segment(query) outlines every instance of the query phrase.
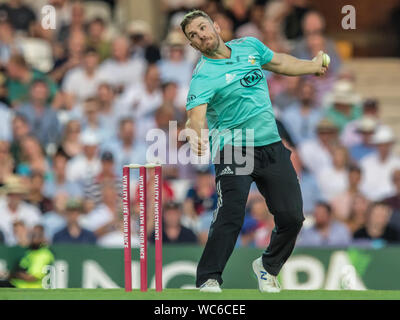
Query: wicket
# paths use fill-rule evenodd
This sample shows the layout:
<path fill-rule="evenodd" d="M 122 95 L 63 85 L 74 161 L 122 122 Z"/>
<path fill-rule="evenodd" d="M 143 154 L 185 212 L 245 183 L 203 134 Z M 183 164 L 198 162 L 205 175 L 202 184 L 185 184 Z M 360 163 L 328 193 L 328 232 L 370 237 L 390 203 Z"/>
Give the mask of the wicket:
<path fill-rule="evenodd" d="M 141 276 L 140 287 L 141 291 L 147 291 L 148 287 L 147 278 L 147 232 L 146 228 L 147 224 L 147 205 L 146 201 L 147 181 L 147 169 L 154 169 L 154 185 L 155 189 L 154 196 L 154 218 L 155 240 L 155 281 L 156 291 L 162 291 L 162 201 L 162 168 L 160 164 L 149 163 L 144 165 L 136 164 L 127 165 L 123 167 L 123 199 L 124 233 L 124 255 L 125 277 L 125 291 L 132 291 L 132 269 L 131 265 L 132 261 L 131 246 L 131 222 L 130 218 L 131 214 L 130 203 L 130 169 L 139 169 L 139 232 L 140 254 L 140 278 Z"/>

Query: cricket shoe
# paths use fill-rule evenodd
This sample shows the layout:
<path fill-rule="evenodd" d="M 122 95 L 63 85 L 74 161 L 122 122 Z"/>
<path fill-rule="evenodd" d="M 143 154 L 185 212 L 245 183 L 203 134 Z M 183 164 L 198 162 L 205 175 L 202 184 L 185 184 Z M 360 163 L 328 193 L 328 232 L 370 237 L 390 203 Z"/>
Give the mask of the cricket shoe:
<path fill-rule="evenodd" d="M 252 264 L 253 270 L 257 278 L 259 286 L 259 290 L 262 292 L 276 293 L 280 292 L 281 289 L 278 281 L 276 277 L 270 274 L 264 269 L 261 256 L 255 260 L 254 260 Z"/>
<path fill-rule="evenodd" d="M 200 291 L 203 292 L 209 292 L 218 293 L 222 292 L 222 291 L 219 284 L 217 280 L 213 279 L 208 279 L 207 281 L 200 286 Z"/>

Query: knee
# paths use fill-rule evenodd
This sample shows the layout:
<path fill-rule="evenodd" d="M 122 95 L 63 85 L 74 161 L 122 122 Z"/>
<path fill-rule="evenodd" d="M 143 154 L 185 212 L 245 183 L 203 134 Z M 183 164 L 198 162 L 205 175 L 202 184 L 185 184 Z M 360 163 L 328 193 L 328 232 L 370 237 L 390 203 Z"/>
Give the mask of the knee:
<path fill-rule="evenodd" d="M 276 219 L 276 223 L 278 228 L 287 229 L 289 229 L 296 233 L 300 232 L 301 229 L 303 225 L 303 222 L 305 219 L 302 213 L 303 212 L 293 212 L 293 213 L 285 215 L 285 219 Z"/>

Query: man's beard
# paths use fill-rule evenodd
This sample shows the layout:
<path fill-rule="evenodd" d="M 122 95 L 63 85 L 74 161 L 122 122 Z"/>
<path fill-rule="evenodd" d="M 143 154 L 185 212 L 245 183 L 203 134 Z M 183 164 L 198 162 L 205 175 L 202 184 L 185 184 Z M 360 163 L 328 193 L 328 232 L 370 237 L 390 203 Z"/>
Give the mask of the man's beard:
<path fill-rule="evenodd" d="M 208 48 L 203 51 L 203 53 L 207 54 L 208 55 L 212 55 L 210 56 L 214 55 L 218 48 L 220 43 L 219 41 L 220 41 L 219 37 L 216 37 L 217 41 L 217 43 L 215 47 L 213 48 Z"/>

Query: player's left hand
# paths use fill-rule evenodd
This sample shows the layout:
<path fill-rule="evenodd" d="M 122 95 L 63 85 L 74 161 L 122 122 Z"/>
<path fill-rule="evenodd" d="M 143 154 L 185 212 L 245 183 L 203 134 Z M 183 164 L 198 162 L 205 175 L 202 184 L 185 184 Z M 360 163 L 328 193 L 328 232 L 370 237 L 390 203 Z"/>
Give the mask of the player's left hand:
<path fill-rule="evenodd" d="M 319 51 L 317 55 L 311 60 L 314 62 L 315 62 L 316 68 L 315 76 L 324 76 L 328 69 L 328 66 L 323 66 L 323 56 L 324 52 L 323 51 Z"/>

